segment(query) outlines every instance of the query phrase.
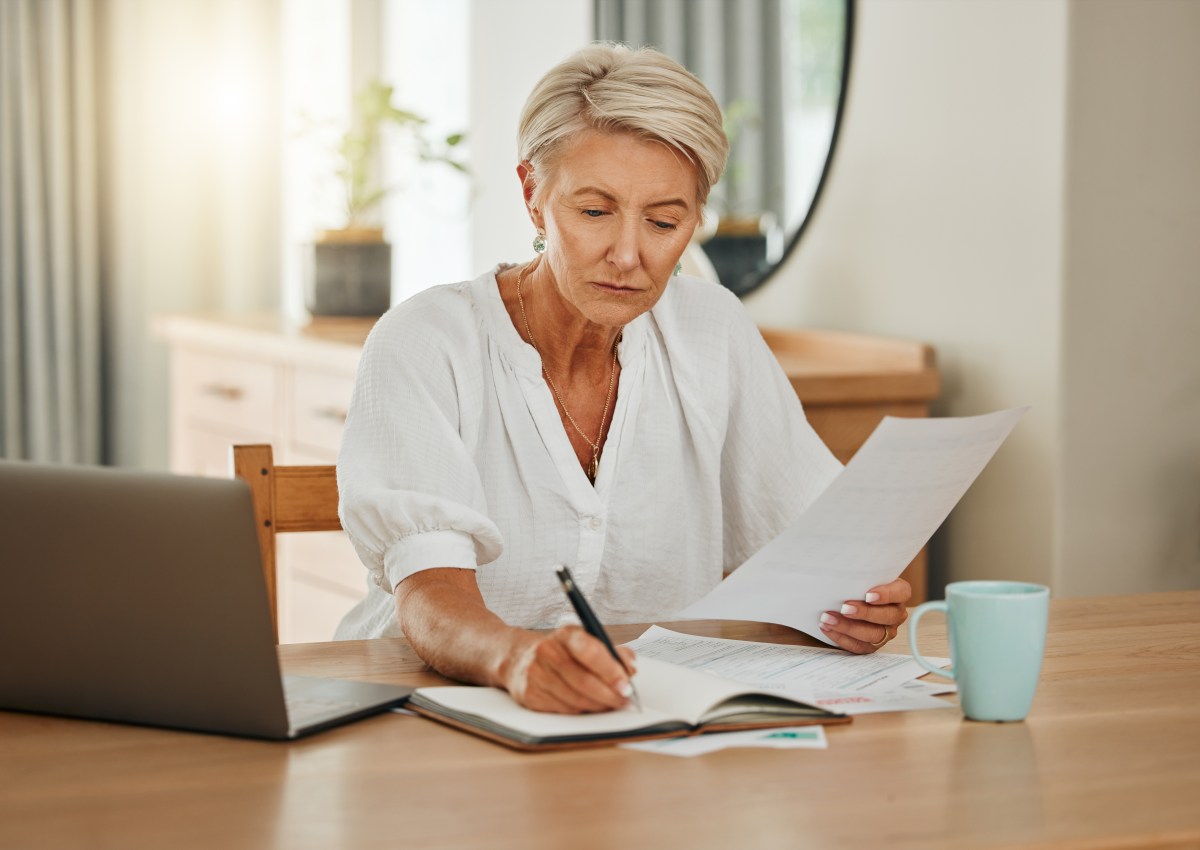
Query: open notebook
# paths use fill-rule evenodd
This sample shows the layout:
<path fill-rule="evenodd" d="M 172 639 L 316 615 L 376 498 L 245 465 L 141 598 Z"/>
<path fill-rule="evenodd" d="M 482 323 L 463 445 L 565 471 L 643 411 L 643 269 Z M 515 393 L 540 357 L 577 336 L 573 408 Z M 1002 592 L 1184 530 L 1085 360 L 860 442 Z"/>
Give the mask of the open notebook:
<path fill-rule="evenodd" d="M 635 683 L 642 701 L 642 711 L 632 706 L 620 711 L 580 715 L 565 715 L 533 711 L 519 706 L 506 692 L 493 688 L 461 686 L 420 688 L 410 698 L 407 707 L 431 718 L 518 749 L 529 750 L 605 745 L 619 742 L 733 730 L 850 722 L 850 718 L 780 694 L 770 694 L 714 675 L 649 658 L 639 659 Z"/>

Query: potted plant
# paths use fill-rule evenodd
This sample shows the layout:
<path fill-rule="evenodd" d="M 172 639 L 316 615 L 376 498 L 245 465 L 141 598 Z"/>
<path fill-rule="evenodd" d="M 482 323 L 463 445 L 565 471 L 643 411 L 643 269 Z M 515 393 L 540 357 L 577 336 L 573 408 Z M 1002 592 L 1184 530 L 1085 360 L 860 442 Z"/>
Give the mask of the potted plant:
<path fill-rule="evenodd" d="M 750 290 L 770 266 L 772 245 L 778 226 L 774 214 L 760 209 L 746 198 L 745 167 L 740 153 L 748 130 L 760 131 L 762 122 L 754 103 L 744 98 L 728 103 L 724 110 L 724 129 L 730 144 L 730 155 L 727 171 L 712 193 L 712 207 L 717 223 L 702 245 L 722 284 L 739 295 Z"/>
<path fill-rule="evenodd" d="M 344 228 L 319 231 L 313 244 L 306 289 L 306 306 L 313 316 L 365 316 L 382 314 L 390 307 L 391 277 L 391 247 L 378 223 L 378 205 L 395 186 L 383 186 L 379 174 L 379 158 L 383 144 L 407 144 L 418 162 L 440 162 L 465 174 L 467 168 L 455 154 L 465 135 L 457 132 L 433 141 L 426 135 L 427 119 L 393 104 L 394 87 L 375 79 L 355 97 L 356 125 L 342 135 L 337 150 L 338 165 L 335 174 L 344 192 Z"/>

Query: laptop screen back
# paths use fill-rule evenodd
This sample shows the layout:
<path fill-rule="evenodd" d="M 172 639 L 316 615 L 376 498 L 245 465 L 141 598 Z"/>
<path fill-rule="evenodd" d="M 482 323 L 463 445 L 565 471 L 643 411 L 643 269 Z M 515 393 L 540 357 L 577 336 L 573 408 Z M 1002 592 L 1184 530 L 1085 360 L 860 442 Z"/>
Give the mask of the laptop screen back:
<path fill-rule="evenodd" d="M 249 492 L 244 482 L 89 468 L 0 462 L 0 708 L 269 737 L 286 735 L 288 726 L 270 613 L 261 569 Z"/>

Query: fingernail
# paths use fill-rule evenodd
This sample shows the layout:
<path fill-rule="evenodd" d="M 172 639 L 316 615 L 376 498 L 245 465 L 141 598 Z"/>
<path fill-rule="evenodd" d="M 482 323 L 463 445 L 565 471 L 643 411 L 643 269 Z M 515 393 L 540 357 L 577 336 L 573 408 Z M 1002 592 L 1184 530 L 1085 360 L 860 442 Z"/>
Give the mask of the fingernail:
<path fill-rule="evenodd" d="M 881 597 L 879 593 L 874 592 L 870 592 L 864 595 L 864 600 L 869 603 L 874 603 L 879 601 Z"/>
<path fill-rule="evenodd" d="M 823 613 L 820 618 L 820 621 L 828 625 L 836 625 L 838 621 L 834 615 L 827 613 Z"/>
<path fill-rule="evenodd" d="M 625 681 L 618 686 L 618 693 L 625 698 L 630 698 L 633 693 L 633 689 L 632 685 L 629 681 Z"/>
<path fill-rule="evenodd" d="M 849 616 L 856 614 L 858 610 L 855 606 L 847 603 L 842 605 L 840 609 L 842 614 Z"/>

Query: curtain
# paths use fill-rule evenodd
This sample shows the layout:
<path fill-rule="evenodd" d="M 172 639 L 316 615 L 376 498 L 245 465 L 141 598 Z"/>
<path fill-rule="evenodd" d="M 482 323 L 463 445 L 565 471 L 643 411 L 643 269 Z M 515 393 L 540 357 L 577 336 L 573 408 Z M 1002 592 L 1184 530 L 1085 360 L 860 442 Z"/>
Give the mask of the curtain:
<path fill-rule="evenodd" d="M 4 0 L 0 5 L 0 457 L 51 462 L 98 463 L 101 459 L 101 318 L 99 271 L 95 87 L 95 39 L 91 0 Z"/>
<path fill-rule="evenodd" d="M 711 199 L 722 215 L 736 217 L 772 212 L 779 221 L 785 220 L 785 201 L 780 188 L 786 185 L 783 124 L 782 0 L 595 0 L 595 30 L 597 39 L 625 42 L 633 46 L 652 45 L 687 67 L 705 83 L 726 113 L 726 128 L 731 140 L 731 153 L 726 175 Z"/>

